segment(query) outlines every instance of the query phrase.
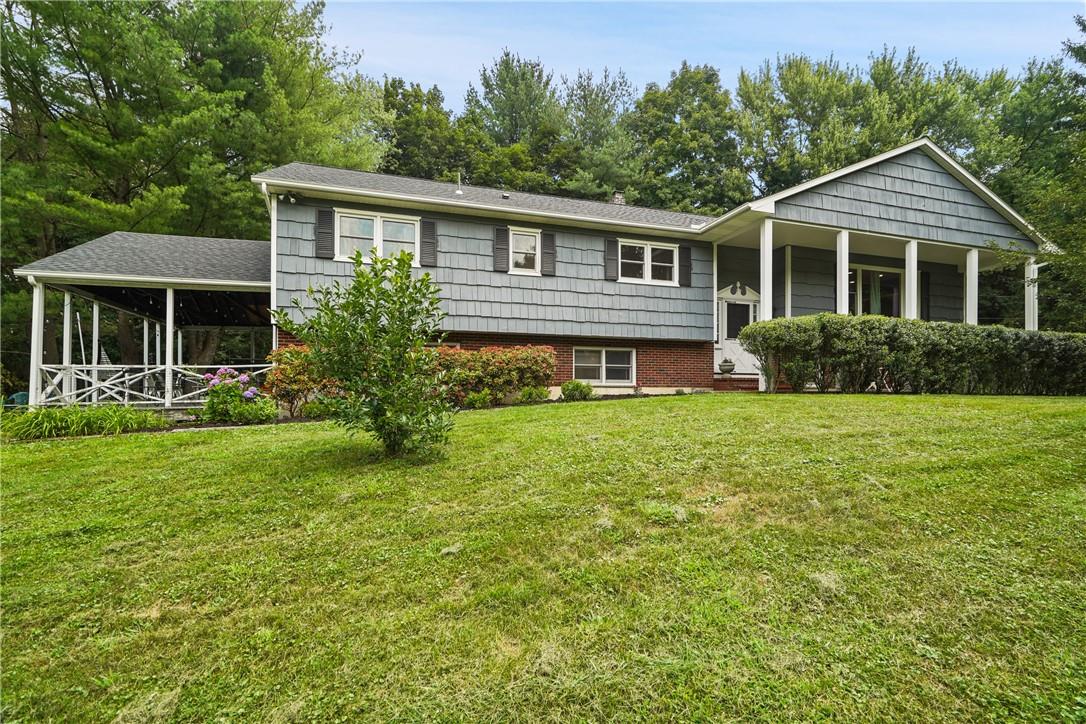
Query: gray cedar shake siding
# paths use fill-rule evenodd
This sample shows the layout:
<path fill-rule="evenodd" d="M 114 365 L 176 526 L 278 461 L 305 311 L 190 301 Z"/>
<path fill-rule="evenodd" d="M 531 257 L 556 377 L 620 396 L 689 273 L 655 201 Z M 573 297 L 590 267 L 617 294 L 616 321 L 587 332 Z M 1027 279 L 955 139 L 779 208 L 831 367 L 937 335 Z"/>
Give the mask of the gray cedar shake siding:
<path fill-rule="evenodd" d="M 774 215 L 777 219 L 804 222 L 836 228 L 959 244 L 984 248 L 992 241 L 1005 249 L 1016 244 L 1031 251 L 1037 245 L 971 190 L 921 150 L 913 150 L 780 200 L 775 203 Z"/>
<path fill-rule="evenodd" d="M 691 286 L 664 286 L 604 280 L 604 234 L 543 224 L 544 230 L 556 232 L 556 276 L 525 276 L 493 271 L 494 228 L 506 222 L 335 202 L 335 207 L 419 216 L 436 221 L 438 244 L 437 266 L 417 270 L 428 273 L 441 288 L 442 305 L 447 315 L 443 326 L 447 331 L 534 335 L 554 335 L 603 338 L 711 341 L 713 337 L 712 250 L 708 243 L 690 242 L 692 262 Z M 316 207 L 305 201 L 295 204 L 277 204 L 276 307 L 288 309 L 294 297 L 307 303 L 307 289 L 350 277 L 350 263 L 315 257 Z M 668 241 L 665 237 L 636 236 L 640 239 Z"/>

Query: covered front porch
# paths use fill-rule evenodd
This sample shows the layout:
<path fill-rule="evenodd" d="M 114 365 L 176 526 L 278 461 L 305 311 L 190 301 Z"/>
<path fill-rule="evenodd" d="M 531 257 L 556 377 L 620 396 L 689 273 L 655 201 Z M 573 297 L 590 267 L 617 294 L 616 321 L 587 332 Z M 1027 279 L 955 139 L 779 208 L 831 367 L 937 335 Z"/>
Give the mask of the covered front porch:
<path fill-rule="evenodd" d="M 1005 266 L 1004 256 L 989 248 L 905 238 L 768 218 L 763 218 L 714 245 L 716 285 L 715 322 L 715 365 L 728 358 L 734 362 L 736 375 L 755 375 L 758 371 L 753 358 L 739 345 L 738 334 L 751 321 L 828 312 L 843 314 L 877 314 L 922 320 L 977 323 L 981 272 Z M 1024 328 L 1037 330 L 1037 266 L 1032 256 L 1021 257 L 1025 304 Z"/>
<path fill-rule="evenodd" d="M 265 359 L 271 347 L 269 243 L 261 241 L 114 233 L 16 270 L 33 286 L 29 398 L 30 406 L 114 403 L 165 408 L 184 408 L 202 405 L 208 388 L 203 375 L 228 365 L 258 380 L 270 367 Z"/>

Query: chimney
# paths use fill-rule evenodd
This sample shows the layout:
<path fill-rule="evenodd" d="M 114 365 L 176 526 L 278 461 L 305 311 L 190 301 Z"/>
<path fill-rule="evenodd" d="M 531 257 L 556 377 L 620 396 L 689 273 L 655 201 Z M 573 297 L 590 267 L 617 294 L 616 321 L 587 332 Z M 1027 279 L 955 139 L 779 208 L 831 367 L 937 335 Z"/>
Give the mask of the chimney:
<path fill-rule="evenodd" d="M 624 192 L 620 190 L 615 190 L 612 194 L 611 203 L 618 205 L 625 205 L 625 201 Z"/>

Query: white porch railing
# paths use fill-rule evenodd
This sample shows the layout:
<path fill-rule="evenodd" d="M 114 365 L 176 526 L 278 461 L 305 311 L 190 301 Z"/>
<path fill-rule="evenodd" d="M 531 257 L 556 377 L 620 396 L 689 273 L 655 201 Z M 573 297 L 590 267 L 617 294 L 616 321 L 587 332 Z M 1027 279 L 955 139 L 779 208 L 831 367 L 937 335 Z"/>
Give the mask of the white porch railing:
<path fill-rule="evenodd" d="M 208 388 L 203 376 L 207 373 L 213 373 L 225 365 L 184 365 L 169 367 L 162 365 L 41 365 L 42 388 L 37 404 L 48 405 L 82 405 L 108 403 L 164 407 L 189 407 L 204 404 Z M 265 373 L 273 366 L 272 364 L 226 365 L 251 377 L 253 386 L 259 386 Z M 172 377 L 172 385 L 166 385 L 168 369 Z"/>

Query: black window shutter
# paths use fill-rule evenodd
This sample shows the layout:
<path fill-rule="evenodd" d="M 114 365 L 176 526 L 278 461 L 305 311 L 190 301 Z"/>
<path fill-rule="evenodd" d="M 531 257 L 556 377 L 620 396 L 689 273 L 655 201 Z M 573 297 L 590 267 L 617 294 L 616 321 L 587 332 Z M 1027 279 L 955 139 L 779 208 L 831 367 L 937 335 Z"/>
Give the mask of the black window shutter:
<path fill-rule="evenodd" d="M 681 245 L 679 249 L 678 277 L 680 286 L 692 286 L 692 269 L 691 248 L 687 245 Z"/>
<path fill-rule="evenodd" d="M 545 276 L 554 276 L 556 273 L 556 238 L 554 233 L 544 231 L 541 234 L 542 259 L 541 257 L 541 274 Z"/>
<path fill-rule="evenodd" d="M 619 243 L 617 238 L 605 238 L 604 273 L 604 279 L 614 281 L 618 279 L 619 273 L 618 263 L 619 249 Z"/>
<path fill-rule="evenodd" d="M 419 265 L 425 267 L 433 267 L 437 266 L 438 238 L 436 231 L 436 223 L 434 220 L 422 219 L 420 225 L 420 254 Z"/>
<path fill-rule="evenodd" d="M 315 256 L 319 258 L 332 259 L 335 254 L 334 224 L 335 220 L 333 208 L 317 208 L 317 216 L 315 246 Z"/>
<path fill-rule="evenodd" d="M 493 250 L 493 259 L 494 271 L 503 272 L 509 272 L 509 258 L 510 254 L 509 247 L 510 239 L 509 228 L 503 226 L 495 227 Z"/>

